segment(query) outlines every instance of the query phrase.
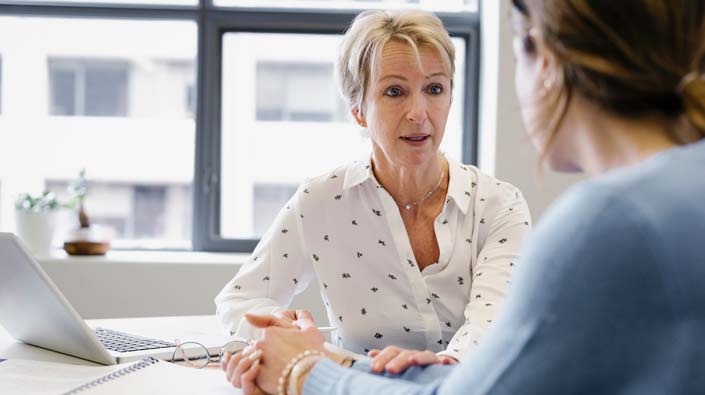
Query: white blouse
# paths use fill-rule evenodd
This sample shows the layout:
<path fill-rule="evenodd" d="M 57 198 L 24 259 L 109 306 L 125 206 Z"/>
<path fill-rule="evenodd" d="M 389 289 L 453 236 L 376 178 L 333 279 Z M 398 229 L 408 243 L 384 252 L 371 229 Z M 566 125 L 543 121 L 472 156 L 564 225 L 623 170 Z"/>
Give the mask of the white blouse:
<path fill-rule="evenodd" d="M 245 313 L 272 313 L 285 309 L 295 295 L 305 290 L 311 280 L 318 281 L 331 325 L 336 326 L 336 345 L 358 353 L 367 353 L 370 349 L 396 345 L 404 348 L 439 351 L 457 359 L 476 345 L 493 320 L 503 299 L 522 239 L 530 226 L 530 214 L 523 196 L 515 187 L 486 175 L 473 166 L 464 165 L 449 159 L 449 184 L 445 204 L 434 225 L 440 251 L 439 261 L 419 271 L 397 204 L 375 178 L 370 165 L 370 157 L 306 181 L 282 210 L 247 262 L 215 299 L 219 318 L 230 332 L 245 337 L 255 336 L 253 330 L 243 318 Z"/>

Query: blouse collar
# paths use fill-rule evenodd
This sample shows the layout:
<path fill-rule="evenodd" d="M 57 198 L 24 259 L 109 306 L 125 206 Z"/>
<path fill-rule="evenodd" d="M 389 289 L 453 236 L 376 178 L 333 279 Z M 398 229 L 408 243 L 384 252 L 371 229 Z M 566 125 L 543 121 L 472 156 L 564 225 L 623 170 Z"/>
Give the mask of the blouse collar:
<path fill-rule="evenodd" d="M 450 181 L 448 188 L 446 201 L 449 204 L 451 200 L 464 214 L 467 214 L 468 209 L 477 189 L 476 179 L 472 170 L 472 166 L 462 164 L 446 156 L 449 165 Z M 364 183 L 369 182 L 376 186 L 381 186 L 374 176 L 371 167 L 371 155 L 367 154 L 353 162 L 346 170 L 343 188 L 345 190 Z"/>

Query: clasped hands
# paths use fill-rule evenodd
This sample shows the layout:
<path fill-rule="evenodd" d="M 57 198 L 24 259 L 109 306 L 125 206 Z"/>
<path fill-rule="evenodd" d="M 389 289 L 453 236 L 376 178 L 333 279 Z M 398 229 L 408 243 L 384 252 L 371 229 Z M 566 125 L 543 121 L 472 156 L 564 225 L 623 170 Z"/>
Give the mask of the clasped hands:
<path fill-rule="evenodd" d="M 262 339 L 253 342 L 241 352 L 233 355 L 225 354 L 220 367 L 225 371 L 227 380 L 234 386 L 242 389 L 245 395 L 277 394 L 277 383 L 287 364 L 300 353 L 309 350 L 320 351 L 332 360 L 340 364 L 346 359 L 342 355 L 327 350 L 324 346 L 325 339 L 316 326 L 310 312 L 302 310 L 287 310 L 271 315 L 245 315 L 248 322 L 255 327 L 263 329 Z M 430 351 L 407 350 L 394 346 L 389 346 L 382 350 L 374 349 L 368 353 L 373 359 L 371 366 L 373 372 L 379 373 L 385 371 L 394 374 L 399 374 L 414 365 L 420 366 L 434 364 L 455 364 L 456 360 L 446 356 L 440 356 Z M 301 385 L 305 380 L 308 371 L 300 380 Z"/>

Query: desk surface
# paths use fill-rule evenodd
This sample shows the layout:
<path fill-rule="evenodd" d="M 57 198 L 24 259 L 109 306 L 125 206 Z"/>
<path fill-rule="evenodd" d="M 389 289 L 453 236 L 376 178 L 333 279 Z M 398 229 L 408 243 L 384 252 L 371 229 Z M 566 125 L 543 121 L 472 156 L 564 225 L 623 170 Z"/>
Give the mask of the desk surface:
<path fill-rule="evenodd" d="M 87 320 L 88 325 L 92 327 L 103 327 L 144 336 L 171 340 L 178 338 L 183 340 L 206 336 L 222 336 L 224 344 L 228 337 L 223 333 L 222 328 L 214 315 L 204 316 L 156 317 L 142 318 L 112 319 Z M 16 358 L 52 362 L 57 362 L 80 365 L 97 365 L 92 362 L 21 343 L 13 339 L 0 325 L 0 359 L 11 359 Z"/>

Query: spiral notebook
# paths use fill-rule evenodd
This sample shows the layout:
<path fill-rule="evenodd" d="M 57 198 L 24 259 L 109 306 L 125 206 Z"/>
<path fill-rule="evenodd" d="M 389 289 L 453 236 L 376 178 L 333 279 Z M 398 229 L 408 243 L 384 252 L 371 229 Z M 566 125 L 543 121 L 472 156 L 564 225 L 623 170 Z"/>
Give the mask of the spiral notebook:
<path fill-rule="evenodd" d="M 60 394 L 69 395 L 96 395 L 125 394 L 135 395 L 146 394 L 241 394 L 240 390 L 235 388 L 226 380 L 225 375 L 218 367 L 201 369 L 191 368 L 149 358 L 127 364 L 108 366 L 85 366 L 62 363 L 25 360 L 19 359 L 10 359 L 0 362 L 0 395 L 55 395 Z"/>
<path fill-rule="evenodd" d="M 219 369 L 194 369 L 158 360 L 150 357 L 128 365 L 124 365 L 110 373 L 72 389 L 61 395 L 80 395 L 141 394 L 215 394 L 237 394 L 241 392 L 228 383 L 223 372 Z"/>

